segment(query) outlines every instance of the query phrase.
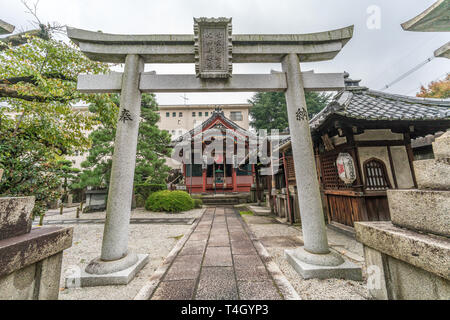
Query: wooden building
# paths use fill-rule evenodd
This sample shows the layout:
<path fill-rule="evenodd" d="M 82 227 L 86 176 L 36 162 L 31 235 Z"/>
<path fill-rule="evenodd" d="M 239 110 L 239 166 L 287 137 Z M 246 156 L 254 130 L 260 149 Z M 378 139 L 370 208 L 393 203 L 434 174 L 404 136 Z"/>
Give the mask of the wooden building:
<path fill-rule="evenodd" d="M 367 221 L 390 220 L 386 189 L 408 189 L 417 187 L 413 166 L 413 152 L 411 146 L 411 139 L 450 129 L 450 100 L 414 98 L 374 91 L 356 85 L 348 87 L 336 95 L 330 104 L 310 121 L 311 130 L 316 157 L 317 173 L 319 178 L 325 211 L 330 224 L 346 229 L 352 228 L 355 221 Z M 279 151 L 281 158 L 278 164 L 280 168 L 278 174 L 267 178 L 272 187 L 268 189 L 269 199 L 274 212 L 288 221 L 294 222 L 300 218 L 296 197 L 295 176 L 289 137 L 280 143 Z"/>
<path fill-rule="evenodd" d="M 245 142 L 245 154 L 248 154 L 249 144 L 249 138 L 254 136 L 254 134 L 244 129 L 226 117 L 222 110 L 214 110 L 210 117 L 197 127 L 191 130 L 174 142 L 179 143 L 183 141 L 190 141 L 192 153 L 191 159 L 194 159 L 194 139 L 197 134 L 202 134 L 202 153 L 213 140 L 219 140 L 223 141 L 223 152 L 214 151 L 212 155 L 213 159 L 212 164 L 197 164 L 183 163 L 182 170 L 186 190 L 191 193 L 204 193 L 208 194 L 221 193 L 242 192 L 249 193 L 253 182 L 253 166 L 249 164 L 238 165 L 237 161 L 230 161 L 226 156 L 226 144 L 229 143 L 233 144 L 233 159 L 236 159 L 237 147 L 238 139 Z M 216 129 L 221 134 L 218 136 L 211 136 L 210 129 Z M 226 135 L 228 129 L 232 134 L 231 140 L 227 140 Z"/>

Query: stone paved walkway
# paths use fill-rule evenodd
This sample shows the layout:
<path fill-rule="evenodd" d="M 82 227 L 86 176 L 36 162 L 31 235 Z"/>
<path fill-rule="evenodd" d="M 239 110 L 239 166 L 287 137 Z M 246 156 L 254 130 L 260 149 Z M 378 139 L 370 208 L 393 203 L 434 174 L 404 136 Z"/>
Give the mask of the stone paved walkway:
<path fill-rule="evenodd" d="M 267 266 L 256 249 L 241 219 L 232 207 L 217 207 L 207 209 L 197 225 L 151 295 L 151 299 L 158 299 L 169 300 L 173 299 L 186 300 L 196 299 L 201 300 L 208 300 L 213 299 L 217 300 L 260 299 L 283 299 L 278 286 L 268 271 Z"/>

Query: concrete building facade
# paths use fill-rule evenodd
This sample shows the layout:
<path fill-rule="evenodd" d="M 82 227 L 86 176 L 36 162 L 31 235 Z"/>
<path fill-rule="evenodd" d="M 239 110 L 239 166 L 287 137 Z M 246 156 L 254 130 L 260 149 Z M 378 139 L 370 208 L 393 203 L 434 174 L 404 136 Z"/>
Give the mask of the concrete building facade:
<path fill-rule="evenodd" d="M 158 127 L 163 130 L 167 130 L 172 135 L 172 139 L 175 139 L 201 124 L 211 116 L 214 110 L 220 109 L 226 117 L 236 123 L 240 127 L 246 130 L 249 130 L 249 111 L 251 107 L 251 104 L 222 104 L 218 105 L 206 104 L 192 104 L 188 105 L 160 105 L 159 108 L 160 120 L 158 123 Z"/>

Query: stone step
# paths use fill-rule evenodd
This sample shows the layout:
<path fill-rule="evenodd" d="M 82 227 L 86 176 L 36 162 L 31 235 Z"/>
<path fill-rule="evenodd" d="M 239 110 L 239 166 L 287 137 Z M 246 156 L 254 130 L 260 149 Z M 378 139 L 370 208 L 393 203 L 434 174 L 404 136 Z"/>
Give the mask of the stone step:
<path fill-rule="evenodd" d="M 438 161 L 434 159 L 429 159 L 425 160 L 418 160 L 413 162 L 416 177 L 419 190 L 420 189 L 439 189 L 450 190 L 450 162 L 442 161 Z"/>
<path fill-rule="evenodd" d="M 387 195 L 392 223 L 397 226 L 439 235 L 450 237 L 450 191 L 438 190 L 388 190 Z"/>
<path fill-rule="evenodd" d="M 253 215 L 261 216 L 265 216 L 270 215 L 271 211 L 270 208 L 258 206 L 248 206 L 248 208 L 255 214 Z"/>
<path fill-rule="evenodd" d="M 228 205 L 239 204 L 239 199 L 236 197 L 210 197 L 212 198 L 206 197 L 208 198 L 202 198 L 203 203 L 206 205 Z"/>

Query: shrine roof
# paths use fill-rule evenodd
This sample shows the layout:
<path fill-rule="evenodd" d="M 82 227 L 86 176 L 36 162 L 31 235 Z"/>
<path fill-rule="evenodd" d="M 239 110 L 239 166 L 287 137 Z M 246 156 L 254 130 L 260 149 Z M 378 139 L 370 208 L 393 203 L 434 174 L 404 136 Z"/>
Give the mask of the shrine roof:
<path fill-rule="evenodd" d="M 378 129 L 388 128 L 395 129 L 402 125 L 407 126 L 412 125 L 416 127 L 417 132 L 411 134 L 412 138 L 428 135 L 450 127 L 450 99 L 426 99 L 386 93 L 372 90 L 362 87 L 357 88 L 349 88 L 338 93 L 328 105 L 320 112 L 309 121 L 310 129 L 313 134 L 323 130 L 334 129 L 335 122 L 332 120 L 345 120 L 350 123 L 360 126 L 365 127 L 370 123 L 373 129 Z M 290 147 L 291 135 L 282 138 L 279 142 L 280 150 Z"/>
<path fill-rule="evenodd" d="M 409 122 L 429 120 L 450 120 L 450 99 L 426 99 L 387 93 L 367 89 L 363 87 L 349 89 L 339 92 L 325 108 L 310 120 L 310 126 L 312 131 L 316 130 L 323 126 L 329 118 L 334 115 L 349 119 L 375 121 L 409 121 Z"/>
<path fill-rule="evenodd" d="M 218 119 L 223 123 L 224 123 L 226 127 L 232 129 L 237 132 L 244 136 L 251 137 L 256 137 L 253 133 L 241 127 L 231 120 L 224 115 L 223 111 L 218 111 L 216 110 L 212 112 L 211 116 L 199 125 L 174 140 L 174 142 L 178 142 L 187 141 L 196 133 L 194 132 L 199 132 L 203 131 L 207 128 L 214 122 Z"/>

